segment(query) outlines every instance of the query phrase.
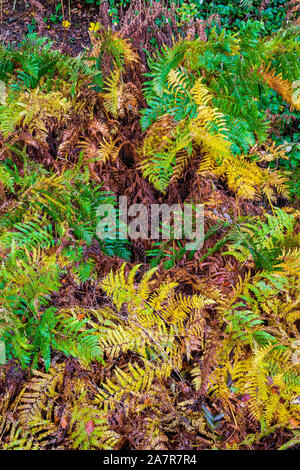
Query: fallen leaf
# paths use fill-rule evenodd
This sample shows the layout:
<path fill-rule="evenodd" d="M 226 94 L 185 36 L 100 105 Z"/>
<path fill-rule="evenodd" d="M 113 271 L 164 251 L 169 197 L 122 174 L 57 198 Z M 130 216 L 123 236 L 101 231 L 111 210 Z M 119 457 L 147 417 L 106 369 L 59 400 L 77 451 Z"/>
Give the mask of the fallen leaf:
<path fill-rule="evenodd" d="M 67 427 L 68 423 L 66 416 L 63 414 L 60 421 L 60 425 L 62 429 L 65 429 Z"/>
<path fill-rule="evenodd" d="M 95 428 L 95 424 L 93 420 L 94 419 L 90 419 L 86 424 L 85 427 L 87 434 L 89 435 L 93 432 Z"/>

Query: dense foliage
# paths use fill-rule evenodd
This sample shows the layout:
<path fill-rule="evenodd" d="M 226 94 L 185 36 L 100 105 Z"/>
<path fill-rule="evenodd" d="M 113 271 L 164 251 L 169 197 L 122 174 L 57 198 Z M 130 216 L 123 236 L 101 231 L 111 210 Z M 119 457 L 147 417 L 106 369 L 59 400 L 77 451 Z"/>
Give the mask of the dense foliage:
<path fill-rule="evenodd" d="M 300 238 L 299 233 L 299 154 L 297 121 L 300 107 L 299 80 L 299 40 L 297 23 L 287 19 L 281 0 L 272 2 L 193 2 L 179 2 L 177 20 L 180 34 L 172 44 L 149 43 L 149 51 L 137 49 L 130 40 L 109 27 L 90 28 L 91 48 L 75 57 L 57 51 L 48 39 L 31 33 L 17 46 L 0 46 L 0 125 L 0 449 L 281 449 L 300 444 L 299 309 Z M 118 208 L 118 197 L 126 195 L 130 204 L 204 204 L 205 243 L 199 250 L 187 251 L 186 240 L 152 240 L 98 239 L 96 228 L 101 221 L 97 208 L 108 203 Z M 189 33 L 182 27 L 185 21 L 205 21 L 212 15 L 220 15 L 196 33 Z M 129 1 L 109 2 L 119 16 L 130 9 Z"/>

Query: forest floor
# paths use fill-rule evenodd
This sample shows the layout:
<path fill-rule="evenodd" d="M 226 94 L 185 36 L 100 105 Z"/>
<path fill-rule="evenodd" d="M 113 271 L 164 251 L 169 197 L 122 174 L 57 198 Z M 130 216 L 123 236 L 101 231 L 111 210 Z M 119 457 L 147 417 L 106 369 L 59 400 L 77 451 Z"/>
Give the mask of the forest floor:
<path fill-rule="evenodd" d="M 0 26 L 0 41 L 12 46 L 21 42 L 27 34 L 36 32 L 40 35 L 48 37 L 53 43 L 55 48 L 69 55 L 75 55 L 83 51 L 90 46 L 90 41 L 88 31 L 89 26 L 91 22 L 97 22 L 99 11 L 98 7 L 92 5 L 81 8 L 80 2 L 77 3 L 77 7 L 72 7 L 70 17 L 68 11 L 64 12 L 65 19 L 71 23 L 71 27 L 65 29 L 62 24 L 63 20 L 61 9 L 56 15 L 54 2 L 42 1 L 38 2 L 37 0 L 31 1 L 17 0 L 15 4 L 10 0 L 3 1 L 3 20 Z"/>

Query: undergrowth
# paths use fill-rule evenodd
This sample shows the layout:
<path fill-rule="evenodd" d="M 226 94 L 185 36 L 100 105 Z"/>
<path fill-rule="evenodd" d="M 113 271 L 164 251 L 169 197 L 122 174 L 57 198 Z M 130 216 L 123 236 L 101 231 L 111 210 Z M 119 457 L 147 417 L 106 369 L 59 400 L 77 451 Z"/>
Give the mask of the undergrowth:
<path fill-rule="evenodd" d="M 5 85 L 1 92 L 0 117 L 0 364 L 0 448 L 5 449 L 246 449 L 285 448 L 299 444 L 299 280 L 300 264 L 298 159 L 294 128 L 299 109 L 299 50 L 297 25 L 291 25 L 272 34 L 263 34 L 263 25 L 256 18 L 238 23 L 238 31 L 210 25 L 204 37 L 184 37 L 150 55 L 147 64 L 129 40 L 110 28 L 91 32 L 91 50 L 71 58 L 54 49 L 50 41 L 31 33 L 18 47 L 0 47 L 0 79 Z M 98 238 L 99 206 L 113 204 L 118 214 L 118 197 L 126 195 L 130 204 L 204 204 L 205 234 L 203 247 L 193 251 L 187 249 L 186 240 L 138 240 L 119 238 Z"/>

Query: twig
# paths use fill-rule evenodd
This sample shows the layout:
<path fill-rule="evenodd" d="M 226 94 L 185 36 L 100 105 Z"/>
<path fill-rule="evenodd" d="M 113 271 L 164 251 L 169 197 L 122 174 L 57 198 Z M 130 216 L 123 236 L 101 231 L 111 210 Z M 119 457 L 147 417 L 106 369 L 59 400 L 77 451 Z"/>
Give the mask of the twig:
<path fill-rule="evenodd" d="M 14 18 L 9 18 L 7 21 L 8 24 L 10 24 L 22 18 L 26 18 L 24 17 L 28 16 L 28 13 L 27 13 L 20 15 Z"/>

